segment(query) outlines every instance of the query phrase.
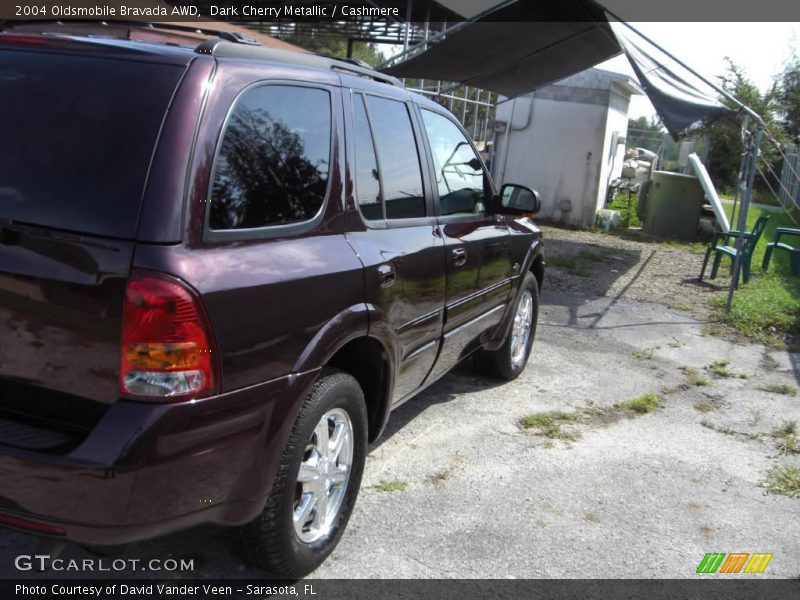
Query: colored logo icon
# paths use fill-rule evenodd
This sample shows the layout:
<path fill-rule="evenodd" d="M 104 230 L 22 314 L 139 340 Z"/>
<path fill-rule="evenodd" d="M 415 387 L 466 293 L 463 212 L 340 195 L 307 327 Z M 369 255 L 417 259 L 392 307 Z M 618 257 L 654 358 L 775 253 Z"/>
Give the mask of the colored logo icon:
<path fill-rule="evenodd" d="M 702 574 L 718 573 L 723 574 L 751 573 L 756 574 L 764 573 L 773 556 L 773 553 L 706 553 L 696 570 L 697 573 Z"/>

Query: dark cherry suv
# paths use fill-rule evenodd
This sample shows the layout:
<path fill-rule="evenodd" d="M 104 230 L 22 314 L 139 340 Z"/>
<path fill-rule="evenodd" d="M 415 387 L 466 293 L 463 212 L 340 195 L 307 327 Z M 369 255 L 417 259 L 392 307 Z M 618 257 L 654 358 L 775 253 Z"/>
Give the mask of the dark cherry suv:
<path fill-rule="evenodd" d="M 82 36 L 3 33 L 0 42 L 0 525 L 89 546 L 118 545 L 206 523 L 230 526 L 235 550 L 276 576 L 299 577 L 319 565 L 339 541 L 357 498 L 368 443 L 380 435 L 391 411 L 469 356 L 489 373 L 512 380 L 524 369 L 533 342 L 544 263 L 540 232 L 529 218 L 540 207 L 536 192 L 509 184 L 498 193 L 467 133 L 441 105 L 405 91 L 396 80 L 351 63 L 213 38 L 195 48 Z"/>

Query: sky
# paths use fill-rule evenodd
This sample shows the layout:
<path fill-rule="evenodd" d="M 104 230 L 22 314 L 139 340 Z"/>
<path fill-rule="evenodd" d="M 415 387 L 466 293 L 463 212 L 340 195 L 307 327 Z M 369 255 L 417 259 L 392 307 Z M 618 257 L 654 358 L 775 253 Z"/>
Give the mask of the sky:
<path fill-rule="evenodd" d="M 791 47 L 796 48 L 800 54 L 800 22 L 774 23 L 750 23 L 746 22 L 696 23 L 692 22 L 672 23 L 659 22 L 655 23 L 633 23 L 635 28 L 707 78 L 717 83 L 717 77 L 726 71 L 725 57 L 729 56 L 762 91 L 769 88 L 775 76 L 782 71 L 784 63 L 791 55 Z M 635 118 L 643 115 L 654 116 L 655 112 L 645 96 L 633 96 L 629 116 Z M 634 75 L 625 56 L 618 56 L 597 66 L 605 69 Z"/>

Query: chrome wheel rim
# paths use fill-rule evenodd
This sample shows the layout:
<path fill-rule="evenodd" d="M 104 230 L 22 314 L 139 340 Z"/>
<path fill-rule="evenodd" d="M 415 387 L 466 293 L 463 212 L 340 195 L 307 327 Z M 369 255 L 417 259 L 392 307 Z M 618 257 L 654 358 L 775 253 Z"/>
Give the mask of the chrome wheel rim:
<path fill-rule="evenodd" d="M 351 421 L 347 413 L 338 407 L 325 413 L 319 421 L 307 443 L 302 461 L 299 468 L 293 510 L 293 521 L 296 534 L 303 543 L 311 543 L 329 534 L 335 522 L 344 499 L 353 461 L 353 430 Z"/>
<path fill-rule="evenodd" d="M 520 366 L 524 361 L 527 347 L 532 325 L 533 307 L 533 301 L 531 291 L 525 288 L 519 301 L 512 328 L 511 351 L 511 358 L 512 364 L 515 368 Z"/>

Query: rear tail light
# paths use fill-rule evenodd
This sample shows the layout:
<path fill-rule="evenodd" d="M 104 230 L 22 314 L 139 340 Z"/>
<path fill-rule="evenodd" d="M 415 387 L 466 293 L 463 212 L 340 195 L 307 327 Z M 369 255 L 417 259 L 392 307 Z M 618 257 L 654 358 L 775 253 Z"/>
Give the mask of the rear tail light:
<path fill-rule="evenodd" d="M 217 360 L 213 349 L 211 329 L 200 299 L 192 290 L 178 280 L 164 275 L 137 273 L 127 283 L 123 311 L 122 344 L 120 379 L 120 393 L 138 399 L 158 401 L 175 401 L 214 394 L 217 389 Z"/>
<path fill-rule="evenodd" d="M 66 531 L 59 527 L 47 524 L 31 521 L 21 518 L 8 515 L 0 515 L 0 525 L 6 525 L 45 534 L 62 536 L 66 535 Z"/>

